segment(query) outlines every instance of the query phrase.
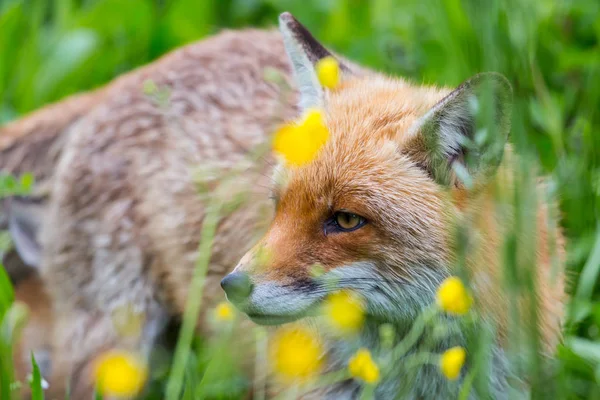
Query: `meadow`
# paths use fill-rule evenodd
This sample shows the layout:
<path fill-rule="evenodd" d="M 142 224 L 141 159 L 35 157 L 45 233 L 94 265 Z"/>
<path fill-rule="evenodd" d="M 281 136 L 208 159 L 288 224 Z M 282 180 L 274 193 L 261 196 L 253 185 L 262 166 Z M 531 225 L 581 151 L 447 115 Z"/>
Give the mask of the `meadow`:
<path fill-rule="evenodd" d="M 543 360 L 526 350 L 536 349 L 539 332 L 534 332 L 514 350 L 524 374 L 532 378 L 531 398 L 576 399 L 600 399 L 600 3 L 596 0 L 404 0 L 0 0 L 0 125 L 70 94 L 99 87 L 116 76 L 158 58 L 170 50 L 224 29 L 247 27 L 275 27 L 279 13 L 290 11 L 322 41 L 339 53 L 366 66 L 418 82 L 455 86 L 480 71 L 496 71 L 506 75 L 514 90 L 513 120 L 510 141 L 522 158 L 517 190 L 512 200 L 523 213 L 522 220 L 517 219 L 517 229 L 507 237 L 505 272 L 507 286 L 516 293 L 533 291 L 529 278 L 527 208 L 533 195 L 529 189 L 536 173 L 549 176 L 550 194 L 559 202 L 561 227 L 567 240 L 568 303 L 563 339 L 553 360 Z M 196 317 L 186 315 L 176 352 L 161 351 L 158 355 L 161 368 L 155 368 L 142 397 L 147 399 L 206 398 L 242 398 L 249 383 L 227 348 L 229 326 L 216 327 L 223 333 L 214 338 L 191 337 Z M 19 385 L 13 382 L 11 347 L 16 339 L 25 311 L 14 302 L 9 279 L 0 267 L 0 400 L 16 395 Z M 33 183 L 31 176 L 17 177 L 2 176 L 0 182 L 0 197 L 26 193 Z M 32 374 L 33 399 L 43 399 L 40 376 Z M 210 246 L 211 224 L 207 223 L 205 240 L 200 246 Z M 256 327 L 258 341 L 264 340 L 265 331 Z M 1 236 L 0 245 L 9 246 L 6 234 Z M 513 324 L 529 316 L 514 316 Z"/>

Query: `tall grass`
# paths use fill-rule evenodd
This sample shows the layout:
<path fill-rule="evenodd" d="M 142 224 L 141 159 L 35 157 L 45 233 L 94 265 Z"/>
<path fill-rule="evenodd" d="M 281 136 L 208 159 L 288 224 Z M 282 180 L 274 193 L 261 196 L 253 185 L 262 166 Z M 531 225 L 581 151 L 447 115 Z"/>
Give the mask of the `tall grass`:
<path fill-rule="evenodd" d="M 0 258 L 0 399 L 10 399 L 14 392 L 19 389 L 19 384 L 15 384 L 13 361 L 13 349 L 19 337 L 22 328 L 27 319 L 27 309 L 22 305 L 14 302 L 14 292 L 9 277 L 4 268 Z M 25 195 L 29 193 L 33 184 L 32 175 L 26 174 L 18 179 L 12 176 L 0 175 L 0 201 L 6 197 L 14 195 Z M 34 386 L 37 391 L 41 391 L 41 383 L 36 381 Z M 0 256 L 4 251 L 0 242 L 0 244 Z M 35 362 L 32 355 L 32 362 Z"/>
<path fill-rule="evenodd" d="M 559 201 L 562 228 L 567 238 L 570 301 L 563 340 L 549 385 L 543 361 L 531 356 L 524 368 L 534 372 L 534 398 L 549 397 L 548 387 L 557 398 L 600 398 L 600 202 L 600 3 L 596 0 L 461 1 L 409 0 L 401 2 L 390 0 L 232 0 L 210 1 L 184 0 L 5 0 L 0 3 L 0 123 L 15 119 L 31 110 L 75 92 L 94 88 L 123 72 L 150 61 L 173 48 L 212 33 L 224 27 L 273 26 L 280 11 L 290 11 L 320 39 L 339 52 L 366 65 L 420 82 L 452 86 L 479 72 L 491 69 L 505 74 L 514 87 L 514 100 L 511 142 L 521 156 L 516 194 L 510 201 L 517 205 L 517 226 L 507 239 L 505 270 L 509 287 L 516 292 L 536 292 L 530 280 L 531 223 L 527 220 L 535 194 L 531 192 L 537 172 L 550 176 L 549 195 Z M 9 398 L 9 385 L 12 375 L 9 363 L 12 328 L 6 328 L 12 297 L 6 278 L 0 268 L 0 321 L 4 317 L 0 354 L 0 399 Z M 199 338 L 191 345 L 186 335 L 185 351 L 191 346 L 195 350 L 186 364 L 177 364 L 169 393 L 179 392 L 182 373 L 191 376 L 186 385 L 197 380 L 213 361 L 208 343 Z M 238 380 L 239 385 L 229 385 L 229 395 L 214 388 L 211 397 L 235 397 L 244 390 L 243 380 Z M 166 379 L 159 375 L 146 396 L 159 399 Z M 526 316 L 513 311 L 514 324 L 521 318 L 537 318 L 534 306 Z M 525 340 L 535 349 L 540 333 L 532 331 Z M 192 397 L 201 388 L 183 387 L 184 397 Z"/>

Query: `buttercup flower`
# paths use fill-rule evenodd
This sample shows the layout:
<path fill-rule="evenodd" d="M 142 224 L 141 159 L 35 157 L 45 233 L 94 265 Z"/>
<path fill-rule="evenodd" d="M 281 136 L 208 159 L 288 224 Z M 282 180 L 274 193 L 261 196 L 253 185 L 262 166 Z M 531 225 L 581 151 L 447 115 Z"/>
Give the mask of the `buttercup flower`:
<path fill-rule="evenodd" d="M 288 382 L 301 381 L 305 381 L 310 378 L 319 373 L 322 367 L 323 359 L 323 350 L 322 345 L 314 333 L 304 327 L 297 325 L 285 327 L 276 332 L 270 344 L 269 353 L 271 364 L 274 371 L 279 377 Z"/>
<path fill-rule="evenodd" d="M 117 350 L 112 350 L 100 356 L 95 362 L 94 375 L 98 391 L 104 396 L 123 397 L 132 397 L 137 395 L 143 387 L 146 381 L 148 374 L 147 366 L 140 358 L 128 352 Z"/>
<path fill-rule="evenodd" d="M 461 370 L 466 358 L 466 352 L 464 348 L 456 346 L 446 351 L 441 355 L 440 362 L 440 368 L 444 376 L 450 380 L 456 380 L 460 375 Z"/>
<path fill-rule="evenodd" d="M 317 62 L 315 66 L 317 74 L 319 81 L 322 86 L 330 89 L 334 89 L 339 83 L 340 77 L 340 70 L 339 65 L 336 59 L 331 56 L 327 56 Z"/>
<path fill-rule="evenodd" d="M 463 283 L 458 277 L 453 276 L 444 280 L 438 289 L 437 294 L 437 302 L 441 309 L 451 314 L 462 315 L 466 314 L 469 311 L 472 304 L 472 298 L 468 293 Z"/>
<path fill-rule="evenodd" d="M 224 302 L 219 303 L 215 308 L 215 315 L 218 321 L 230 321 L 232 320 L 234 316 L 234 312 L 232 307 L 229 303 L 224 301 Z"/>
<path fill-rule="evenodd" d="M 299 123 L 286 125 L 279 129 L 275 134 L 273 142 L 273 150 L 283 156 L 287 164 L 294 166 L 301 166 L 306 164 L 314 159 L 318 152 L 327 141 L 329 137 L 329 131 L 325 125 L 323 116 L 321 111 L 316 109 L 311 109 L 306 113 L 304 117 Z"/>
<path fill-rule="evenodd" d="M 367 383 L 372 384 L 377 382 L 380 377 L 380 372 L 378 366 L 373 360 L 369 351 L 369 350 L 361 347 L 349 361 L 348 368 L 351 375 L 362 380 Z"/>
<path fill-rule="evenodd" d="M 346 334 L 355 333 L 362 327 L 365 318 L 364 309 L 364 304 L 361 298 L 355 293 L 347 290 L 343 290 L 332 294 L 328 296 L 324 303 L 323 309 L 329 323 L 336 331 Z"/>

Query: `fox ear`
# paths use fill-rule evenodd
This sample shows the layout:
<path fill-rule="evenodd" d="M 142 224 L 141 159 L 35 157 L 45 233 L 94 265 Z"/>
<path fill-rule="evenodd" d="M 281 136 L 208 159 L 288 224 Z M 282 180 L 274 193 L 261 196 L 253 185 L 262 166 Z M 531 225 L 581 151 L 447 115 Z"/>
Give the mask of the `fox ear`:
<path fill-rule="evenodd" d="M 360 68 L 356 67 L 334 55 L 315 39 L 309 31 L 288 12 L 280 14 L 279 21 L 279 28 L 283 38 L 285 48 L 292 67 L 298 88 L 300 92 L 300 107 L 302 110 L 313 107 L 319 107 L 323 106 L 324 90 L 320 84 L 315 70 L 315 66 L 318 61 L 326 57 L 331 56 L 336 58 L 339 64 L 342 76 L 351 74 L 354 72 L 359 72 Z"/>
<path fill-rule="evenodd" d="M 512 89 L 506 78 L 496 73 L 482 73 L 466 81 L 440 101 L 411 127 L 411 138 L 405 149 L 407 154 L 421 166 L 425 168 L 435 181 L 443 185 L 458 184 L 460 180 L 466 185 L 477 177 L 495 170 L 501 160 L 510 129 L 512 102 Z"/>

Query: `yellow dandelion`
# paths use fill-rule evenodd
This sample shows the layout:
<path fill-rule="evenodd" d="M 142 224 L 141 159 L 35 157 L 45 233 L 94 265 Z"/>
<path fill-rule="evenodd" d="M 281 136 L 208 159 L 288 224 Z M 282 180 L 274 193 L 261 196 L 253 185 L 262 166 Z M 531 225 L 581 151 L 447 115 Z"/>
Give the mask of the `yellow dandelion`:
<path fill-rule="evenodd" d="M 296 381 L 305 381 L 319 373 L 322 367 L 323 359 L 323 348 L 320 341 L 313 332 L 306 328 L 298 325 L 284 327 L 277 331 L 273 337 L 269 347 L 269 355 L 273 371 L 283 380 L 290 383 Z"/>
<path fill-rule="evenodd" d="M 123 397 L 132 397 L 137 395 L 143 387 L 146 381 L 148 374 L 147 366 L 141 359 L 133 354 L 124 351 L 116 350 L 112 350 L 100 356 L 95 362 L 94 375 L 98 391 L 104 396 Z"/>
<path fill-rule="evenodd" d="M 330 89 L 334 89 L 339 83 L 340 79 L 340 71 L 339 64 L 335 58 L 331 56 L 328 56 L 318 61 L 315 67 L 319 81 L 322 86 Z"/>
<path fill-rule="evenodd" d="M 452 380 L 456 380 L 460 375 L 461 370 L 466 358 L 466 352 L 464 348 L 458 346 L 449 349 L 442 354 L 440 358 L 440 368 L 443 374 L 447 379 Z"/>
<path fill-rule="evenodd" d="M 361 347 L 349 361 L 348 368 L 351 375 L 352 376 L 360 379 L 367 383 L 372 384 L 380 380 L 380 373 L 379 368 L 372 358 L 369 350 Z"/>
<path fill-rule="evenodd" d="M 219 303 L 215 308 L 215 316 L 217 320 L 222 321 L 229 321 L 233 320 L 234 316 L 234 311 L 232 307 L 229 303 L 224 301 L 224 302 Z"/>
<path fill-rule="evenodd" d="M 328 296 L 324 303 L 323 310 L 329 324 L 337 331 L 344 334 L 348 334 L 355 333 L 360 330 L 365 320 L 364 303 L 362 299 L 355 292 L 344 290 L 332 294 Z"/>
<path fill-rule="evenodd" d="M 301 166 L 306 164 L 313 160 L 319 151 L 327 141 L 329 136 L 329 132 L 324 122 L 324 118 L 321 111 L 314 109 L 310 109 L 306 114 L 302 121 L 297 124 L 289 124 L 284 126 L 277 131 L 274 137 L 273 146 L 273 150 L 283 156 L 287 164 L 294 166 Z"/>
<path fill-rule="evenodd" d="M 473 301 L 462 282 L 458 277 L 453 276 L 444 280 L 438 289 L 437 294 L 437 302 L 442 310 L 452 314 L 463 315 L 469 311 Z"/>

